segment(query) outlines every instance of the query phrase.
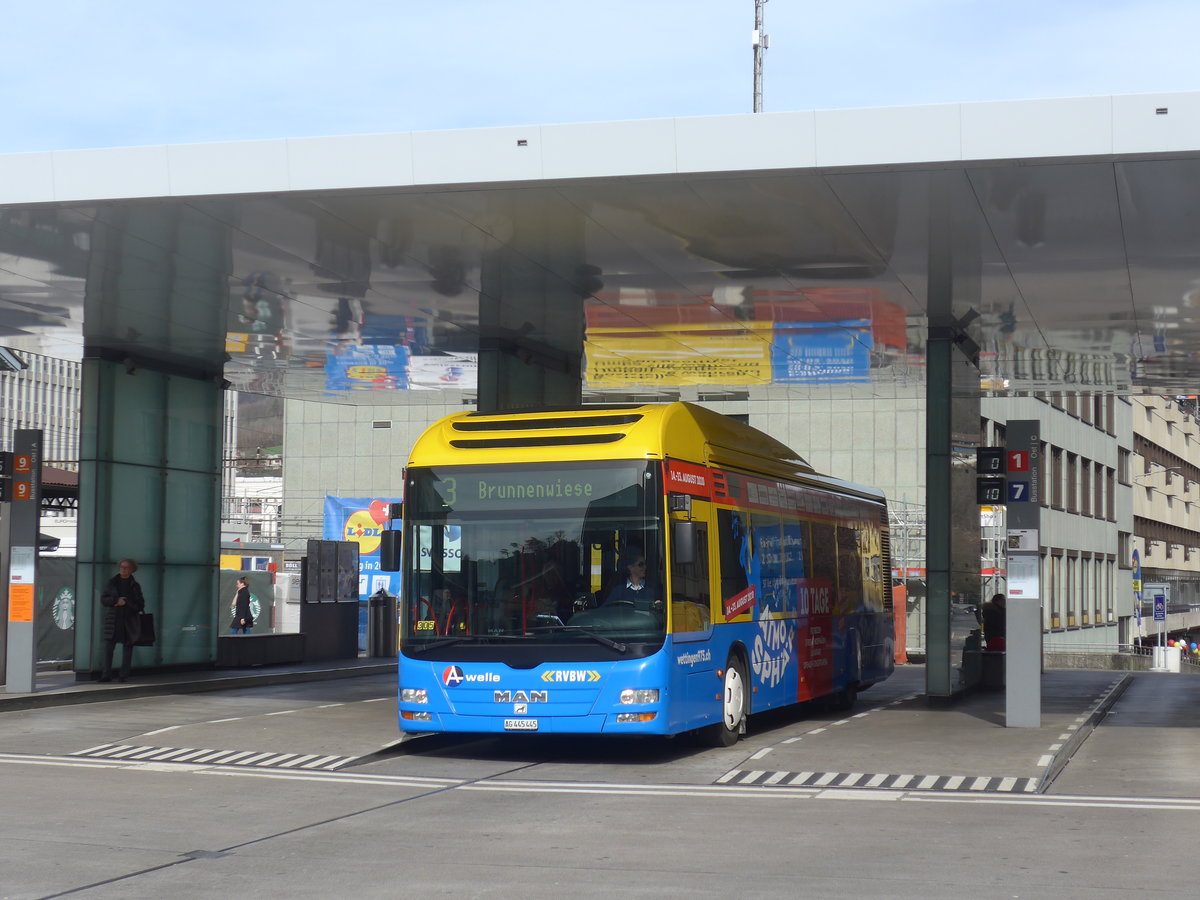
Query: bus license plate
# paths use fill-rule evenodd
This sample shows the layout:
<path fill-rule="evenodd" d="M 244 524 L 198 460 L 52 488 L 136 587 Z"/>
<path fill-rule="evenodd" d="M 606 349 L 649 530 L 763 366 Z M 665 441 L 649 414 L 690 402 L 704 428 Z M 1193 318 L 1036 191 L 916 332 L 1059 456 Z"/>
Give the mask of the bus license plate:
<path fill-rule="evenodd" d="M 538 719 L 505 719 L 503 724 L 505 731 L 536 731 L 538 728 Z"/>

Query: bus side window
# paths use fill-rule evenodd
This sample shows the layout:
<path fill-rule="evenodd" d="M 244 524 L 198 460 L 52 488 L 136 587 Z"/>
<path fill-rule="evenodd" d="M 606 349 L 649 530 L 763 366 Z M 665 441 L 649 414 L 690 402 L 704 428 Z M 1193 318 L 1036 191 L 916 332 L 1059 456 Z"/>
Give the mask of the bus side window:
<path fill-rule="evenodd" d="M 672 611 L 672 633 L 704 631 L 709 627 L 710 619 L 709 608 L 710 600 L 707 525 L 698 521 L 695 525 L 695 559 L 687 564 L 672 562 Z"/>
<path fill-rule="evenodd" d="M 747 588 L 749 584 L 746 571 L 741 561 L 741 549 L 744 531 L 748 526 L 745 514 L 726 509 L 718 509 L 716 519 L 718 532 L 717 539 L 718 543 L 720 583 L 720 599 L 725 600 L 734 596 Z"/>
<path fill-rule="evenodd" d="M 812 578 L 825 579 L 831 587 L 837 588 L 837 545 L 836 530 L 833 525 L 821 522 L 813 522 L 811 527 L 812 545 Z"/>

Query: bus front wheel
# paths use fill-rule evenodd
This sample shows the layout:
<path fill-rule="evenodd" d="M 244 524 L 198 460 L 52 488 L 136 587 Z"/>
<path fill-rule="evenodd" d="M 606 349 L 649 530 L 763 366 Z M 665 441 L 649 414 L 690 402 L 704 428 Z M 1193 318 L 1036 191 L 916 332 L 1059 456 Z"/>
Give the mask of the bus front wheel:
<path fill-rule="evenodd" d="M 726 666 L 723 677 L 721 720 L 716 724 L 706 727 L 702 733 L 707 743 L 713 746 L 726 747 L 734 745 L 744 731 L 748 708 L 748 694 L 749 686 L 744 664 L 739 657 L 731 657 Z"/>

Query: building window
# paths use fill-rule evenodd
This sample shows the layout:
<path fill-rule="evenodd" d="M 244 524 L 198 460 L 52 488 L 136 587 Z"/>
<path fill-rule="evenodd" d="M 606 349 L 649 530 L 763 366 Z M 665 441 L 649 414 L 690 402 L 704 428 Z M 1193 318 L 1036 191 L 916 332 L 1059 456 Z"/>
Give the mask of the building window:
<path fill-rule="evenodd" d="M 1081 516 L 1092 516 L 1092 490 L 1091 486 L 1092 464 L 1087 460 L 1083 460 L 1079 468 L 1080 481 L 1079 488 L 1079 503 Z"/>
<path fill-rule="evenodd" d="M 1050 493 L 1050 504 L 1054 509 L 1063 509 L 1064 491 L 1063 479 L 1064 475 L 1063 466 L 1063 450 L 1054 446 L 1051 450 Z"/>

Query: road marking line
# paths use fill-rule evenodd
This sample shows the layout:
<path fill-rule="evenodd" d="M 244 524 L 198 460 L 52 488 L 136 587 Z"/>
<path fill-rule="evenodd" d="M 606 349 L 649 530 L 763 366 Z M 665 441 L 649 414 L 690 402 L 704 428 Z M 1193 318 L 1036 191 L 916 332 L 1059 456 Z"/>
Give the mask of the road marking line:
<path fill-rule="evenodd" d="M 217 750 L 195 758 L 191 762 L 198 764 L 207 763 L 216 760 L 221 757 L 227 757 L 231 751 L 225 750 Z"/>
<path fill-rule="evenodd" d="M 276 754 L 273 752 L 266 752 L 264 753 L 259 753 L 241 761 L 239 765 L 252 765 L 262 759 L 264 759 Z"/>
<path fill-rule="evenodd" d="M 82 755 L 91 755 L 99 751 L 114 745 L 111 744 L 102 744 L 85 750 L 76 751 L 70 754 L 71 756 Z"/>
<path fill-rule="evenodd" d="M 104 758 L 109 756 L 114 753 L 128 748 L 130 745 L 108 745 L 108 748 L 97 752 L 87 754 L 90 756 Z"/>
<path fill-rule="evenodd" d="M 317 758 L 318 754 L 310 754 L 308 755 L 300 756 L 283 764 L 280 768 L 291 768 L 313 759 Z"/>
<path fill-rule="evenodd" d="M 155 748 L 144 746 L 134 746 L 109 754 L 109 758 L 123 758 L 128 756 L 131 754 L 153 749 Z"/>
<path fill-rule="evenodd" d="M 692 786 L 684 785 L 642 785 L 552 782 L 474 781 L 412 777 L 272 769 L 166 764 L 146 760 L 86 759 L 73 756 L 51 757 L 0 753 L 0 763 L 99 769 L 116 767 L 157 773 L 214 775 L 319 781 L 349 785 L 376 785 L 430 789 L 452 789 L 536 793 L 559 793 L 695 797 L 743 799 L 802 799 L 903 801 L 954 803 L 985 803 L 1009 805 L 1034 804 L 1068 808 L 1103 808 L 1200 812 L 1200 800 L 1182 800 L 1175 798 L 1060 795 L 978 793 L 942 791 L 929 792 L 890 790 L 788 788 L 779 785 L 734 787 L 723 785 Z M 1022 779 L 1004 778 L 1000 784 L 1018 785 Z M 1027 790 L 1034 790 L 1034 779 L 1027 779 Z M 911 780 L 914 776 L 898 776 Z"/>
<path fill-rule="evenodd" d="M 338 755 L 329 755 L 309 763 L 305 764 L 299 768 L 307 770 L 322 767 L 329 763 L 339 759 Z"/>
<path fill-rule="evenodd" d="M 260 767 L 268 767 L 272 766 L 291 758 L 296 754 L 288 752 L 290 753 L 276 754 L 255 764 Z"/>
<path fill-rule="evenodd" d="M 176 757 L 175 761 L 180 762 L 185 761 L 189 761 L 195 757 L 209 753 L 211 751 L 207 748 L 189 752 L 183 755 Z"/>

